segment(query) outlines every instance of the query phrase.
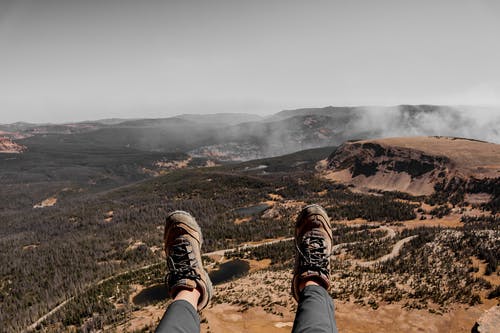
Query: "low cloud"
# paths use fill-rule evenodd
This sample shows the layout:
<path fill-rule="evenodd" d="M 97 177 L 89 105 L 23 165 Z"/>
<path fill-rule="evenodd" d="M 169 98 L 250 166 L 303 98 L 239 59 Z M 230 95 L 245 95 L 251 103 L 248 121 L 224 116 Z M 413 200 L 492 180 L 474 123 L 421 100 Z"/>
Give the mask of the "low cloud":
<path fill-rule="evenodd" d="M 418 107 L 402 107 L 376 108 L 363 108 L 358 111 L 355 118 L 349 123 L 349 127 L 345 132 L 365 137 L 379 137 L 422 136 L 447 136 L 462 137 L 500 143 L 500 107 L 428 107 L 424 106 Z"/>

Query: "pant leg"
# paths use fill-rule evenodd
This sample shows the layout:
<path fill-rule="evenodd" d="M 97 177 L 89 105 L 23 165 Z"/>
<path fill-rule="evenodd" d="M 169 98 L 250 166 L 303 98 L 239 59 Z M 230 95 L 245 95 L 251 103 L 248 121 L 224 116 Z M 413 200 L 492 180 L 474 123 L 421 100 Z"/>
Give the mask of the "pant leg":
<path fill-rule="evenodd" d="M 177 300 L 170 304 L 159 324 L 155 332 L 158 333 L 200 333 L 200 319 L 198 314 L 192 305 L 188 302 L 184 300 Z"/>
<path fill-rule="evenodd" d="M 293 326 L 292 333 L 338 333 L 334 316 L 334 305 L 331 297 L 325 289 L 321 286 L 311 285 L 304 288 L 299 297 L 299 302 L 297 311 Z"/>

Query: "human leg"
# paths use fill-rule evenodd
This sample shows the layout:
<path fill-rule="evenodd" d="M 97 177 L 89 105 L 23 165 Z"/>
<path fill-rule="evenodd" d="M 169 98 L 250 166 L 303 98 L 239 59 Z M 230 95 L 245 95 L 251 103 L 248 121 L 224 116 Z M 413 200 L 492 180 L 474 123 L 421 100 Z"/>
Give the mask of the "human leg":
<path fill-rule="evenodd" d="M 323 208 L 317 205 L 310 205 L 303 209 L 298 218 L 295 227 L 296 258 L 292 283 L 292 295 L 299 302 L 292 333 L 310 333 L 314 332 L 323 333 L 336 333 L 337 331 L 334 315 L 334 306 L 331 298 L 327 291 L 330 285 L 330 258 L 333 238 L 329 219 Z"/>
<path fill-rule="evenodd" d="M 337 333 L 336 323 L 334 316 L 334 307 L 332 299 L 326 290 L 322 286 L 316 285 L 307 285 L 301 292 L 299 296 L 299 302 L 292 332 L 295 333 L 308 333 L 312 332 Z"/>
<path fill-rule="evenodd" d="M 158 333 L 196 333 L 200 332 L 200 321 L 198 313 L 192 305 L 187 300 L 176 300 L 168 307 L 155 331 Z"/>
<path fill-rule="evenodd" d="M 195 220 L 188 212 L 176 211 L 167 216 L 165 227 L 164 239 L 167 262 L 167 271 L 166 282 L 170 296 L 174 298 L 174 302 L 169 306 L 155 332 L 192 333 L 200 332 L 200 320 L 196 310 L 200 311 L 208 305 L 213 292 L 211 283 L 207 273 L 203 268 L 201 256 L 202 235 L 199 227 Z"/>

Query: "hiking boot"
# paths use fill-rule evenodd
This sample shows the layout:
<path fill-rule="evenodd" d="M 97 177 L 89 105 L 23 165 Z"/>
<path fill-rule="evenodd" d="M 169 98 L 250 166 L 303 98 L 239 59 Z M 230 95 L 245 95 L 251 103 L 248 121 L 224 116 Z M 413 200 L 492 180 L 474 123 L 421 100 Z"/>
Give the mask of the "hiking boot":
<path fill-rule="evenodd" d="M 330 286 L 330 257 L 332 250 L 332 243 L 333 239 L 329 217 L 326 212 L 321 206 L 313 204 L 305 207 L 298 216 L 295 227 L 295 242 L 296 250 L 295 265 L 293 273 L 292 286 L 292 295 L 298 302 L 300 293 L 299 288 L 302 281 L 312 280 L 328 290 Z"/>
<path fill-rule="evenodd" d="M 192 290 L 197 289 L 200 293 L 200 298 L 198 304 L 199 311 L 208 305 L 213 293 L 212 285 L 209 276 L 203 267 L 201 255 L 202 237 L 201 229 L 195 220 L 189 213 L 182 211 L 174 211 L 167 216 L 165 226 L 164 240 L 167 263 L 166 285 L 172 298 L 181 290 Z"/>

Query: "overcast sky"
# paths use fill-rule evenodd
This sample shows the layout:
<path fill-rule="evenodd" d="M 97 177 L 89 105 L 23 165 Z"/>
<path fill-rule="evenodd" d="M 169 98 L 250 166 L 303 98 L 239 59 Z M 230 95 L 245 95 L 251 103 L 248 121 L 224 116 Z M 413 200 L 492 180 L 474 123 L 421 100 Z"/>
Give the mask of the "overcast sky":
<path fill-rule="evenodd" d="M 247 112 L 264 114 L 292 108 L 333 105 L 385 105 L 426 103 L 484 105 L 500 105 L 500 0 L 364 0 L 327 1 L 257 0 L 178 0 L 152 1 L 102 0 L 0 0 L 0 123 L 19 121 L 56 122 L 115 117 L 161 117 L 182 113 Z"/>

